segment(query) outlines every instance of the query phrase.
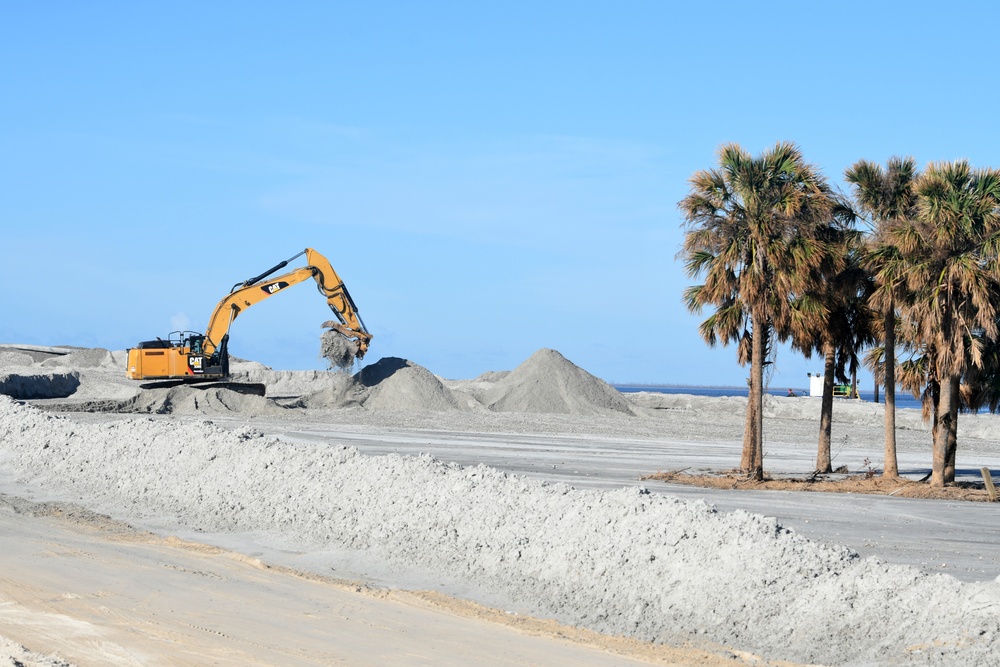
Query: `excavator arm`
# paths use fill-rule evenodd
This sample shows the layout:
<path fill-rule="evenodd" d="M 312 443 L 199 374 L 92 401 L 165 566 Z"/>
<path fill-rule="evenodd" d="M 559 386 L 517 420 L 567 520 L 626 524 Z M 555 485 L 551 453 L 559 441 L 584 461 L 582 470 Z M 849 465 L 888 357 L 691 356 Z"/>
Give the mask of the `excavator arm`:
<path fill-rule="evenodd" d="M 354 343 L 355 357 L 362 358 L 367 351 L 371 338 L 346 287 L 326 257 L 310 247 L 259 275 L 234 285 L 229 294 L 218 303 L 212 313 L 204 335 L 193 332 L 175 332 L 179 336 L 166 341 L 159 339 L 140 343 L 128 351 L 127 377 L 133 379 L 180 380 L 189 381 L 222 379 L 228 376 L 228 346 L 229 330 L 234 320 L 248 308 L 294 285 L 313 278 L 337 320 L 324 322 L 322 326 L 333 329 Z M 274 278 L 269 277 L 303 255 L 307 265 Z"/>
<path fill-rule="evenodd" d="M 332 328 L 357 344 L 357 358 L 362 358 L 367 351 L 371 338 L 346 287 L 326 257 L 313 249 L 308 248 L 300 253 L 280 263 L 260 275 L 235 285 L 229 294 L 218 303 L 211 316 L 205 334 L 204 349 L 205 355 L 212 355 L 227 337 L 231 324 L 243 311 L 291 286 L 312 278 L 316 281 L 319 292 L 324 296 L 337 321 L 327 321 L 322 326 Z M 305 254 L 307 265 L 272 279 L 265 280 L 269 276 Z"/>

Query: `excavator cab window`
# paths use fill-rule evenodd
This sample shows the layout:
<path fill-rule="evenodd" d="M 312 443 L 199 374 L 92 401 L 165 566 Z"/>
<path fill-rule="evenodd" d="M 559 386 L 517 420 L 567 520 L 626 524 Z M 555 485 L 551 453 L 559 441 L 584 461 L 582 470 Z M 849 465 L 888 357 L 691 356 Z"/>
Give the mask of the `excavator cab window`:
<path fill-rule="evenodd" d="M 192 336 L 187 339 L 188 346 L 190 350 L 190 355 L 202 355 L 203 351 L 204 336 L 199 335 L 197 336 Z"/>
<path fill-rule="evenodd" d="M 192 331 L 176 331 L 169 334 L 170 342 L 172 347 L 178 347 L 187 348 L 192 355 L 199 355 L 203 354 L 205 336 L 200 333 Z"/>

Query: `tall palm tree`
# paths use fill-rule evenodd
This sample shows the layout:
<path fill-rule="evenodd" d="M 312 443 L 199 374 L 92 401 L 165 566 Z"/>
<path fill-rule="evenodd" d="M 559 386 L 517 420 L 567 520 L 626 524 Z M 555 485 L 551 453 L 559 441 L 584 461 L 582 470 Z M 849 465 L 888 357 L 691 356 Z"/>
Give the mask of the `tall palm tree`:
<path fill-rule="evenodd" d="M 956 447 L 960 379 L 970 366 L 982 367 L 982 339 L 976 333 L 989 338 L 997 337 L 997 311 L 993 296 L 1000 287 L 1000 172 L 987 169 L 973 170 L 965 160 L 949 163 L 932 163 L 916 181 L 917 215 L 914 223 L 893 232 L 892 236 L 908 265 L 906 273 L 907 286 L 914 296 L 912 303 L 904 305 L 903 311 L 914 327 L 914 342 L 927 350 L 938 387 L 931 484 L 939 487 L 954 480 L 954 451 Z"/>
<path fill-rule="evenodd" d="M 880 376 L 885 387 L 884 446 L 883 476 L 890 478 L 899 477 L 896 450 L 895 404 L 896 375 L 895 370 L 896 328 L 896 304 L 902 289 L 901 258 L 898 250 L 889 237 L 891 230 L 914 216 L 916 200 L 914 185 L 918 172 L 913 158 L 891 157 L 884 167 L 861 159 L 844 172 L 846 181 L 854 186 L 854 197 L 860 211 L 867 216 L 873 231 L 866 263 L 874 278 L 876 287 L 871 297 L 871 305 L 882 314 L 882 329 L 883 355 Z"/>
<path fill-rule="evenodd" d="M 802 314 L 794 320 L 793 345 L 808 357 L 816 350 L 824 359 L 824 377 L 816 467 L 818 473 L 832 472 L 831 444 L 834 383 L 836 379 L 847 380 L 848 376 L 855 377 L 861 350 L 874 342 L 874 329 L 868 301 L 871 283 L 868 272 L 861 266 L 863 236 L 851 227 L 854 215 L 846 208 L 841 208 L 841 215 L 828 226 L 824 234 L 828 241 L 829 257 L 825 263 L 824 280 L 816 285 L 796 302 L 796 313 Z"/>
<path fill-rule="evenodd" d="M 805 161 L 796 145 L 781 142 L 755 158 L 736 144 L 725 144 L 718 149 L 718 169 L 697 171 L 690 179 L 691 192 L 678 204 L 688 227 L 681 255 L 689 277 L 704 276 L 704 284 L 688 288 L 683 299 L 694 313 L 709 305 L 717 307 L 712 324 L 702 324 L 701 333 L 708 343 L 740 341 L 740 363 L 749 358 L 751 373 L 741 467 L 751 478 L 763 479 L 763 371 L 772 337 L 788 337 L 792 297 L 818 279 L 818 260 L 825 246 L 815 233 L 818 226 L 828 219 L 831 203 L 828 186 L 822 176 Z"/>

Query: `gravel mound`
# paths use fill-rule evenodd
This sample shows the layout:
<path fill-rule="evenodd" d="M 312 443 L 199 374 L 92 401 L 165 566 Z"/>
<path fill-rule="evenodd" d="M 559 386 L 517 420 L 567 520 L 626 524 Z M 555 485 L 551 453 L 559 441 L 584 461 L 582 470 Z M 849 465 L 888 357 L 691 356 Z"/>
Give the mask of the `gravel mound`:
<path fill-rule="evenodd" d="M 441 380 L 425 368 L 407 360 L 395 357 L 386 357 L 364 368 L 353 377 L 363 396 L 362 403 L 366 409 L 401 411 L 458 411 L 465 412 L 486 410 L 472 398 L 451 390 L 443 384 Z"/>
<path fill-rule="evenodd" d="M 583 415 L 611 414 L 616 413 L 630 415 L 634 414 L 631 404 L 616 389 L 572 363 L 555 350 L 540 349 L 515 369 L 497 381 L 485 394 L 484 402 L 491 410 L 503 412 L 554 413 L 560 414 Z"/>
<path fill-rule="evenodd" d="M 6 395 L 16 399 L 35 399 L 64 398 L 72 395 L 80 385 L 80 375 L 77 371 L 56 372 L 37 370 L 29 368 L 15 372 L 0 372 L 0 394 Z"/>
<path fill-rule="evenodd" d="M 137 518 L 172 516 L 182 525 L 203 531 L 271 531 L 296 541 L 373 554 L 401 566 L 418 567 L 486 589 L 575 625 L 651 641 L 710 646 L 721 644 L 778 659 L 841 665 L 927 665 L 996 664 L 1000 657 L 1000 582 L 963 584 L 951 577 L 859 557 L 846 548 L 815 543 L 762 516 L 741 512 L 721 513 L 702 502 L 691 502 L 630 488 L 613 491 L 578 490 L 505 473 L 484 466 L 466 467 L 438 462 L 430 457 L 364 456 L 352 448 L 295 444 L 268 439 L 247 426 L 231 432 L 207 422 L 175 422 L 145 419 L 103 424 L 80 423 L 37 411 L 0 397 L 0 456 L 24 483 L 90 499 L 101 512 L 123 512 Z"/>

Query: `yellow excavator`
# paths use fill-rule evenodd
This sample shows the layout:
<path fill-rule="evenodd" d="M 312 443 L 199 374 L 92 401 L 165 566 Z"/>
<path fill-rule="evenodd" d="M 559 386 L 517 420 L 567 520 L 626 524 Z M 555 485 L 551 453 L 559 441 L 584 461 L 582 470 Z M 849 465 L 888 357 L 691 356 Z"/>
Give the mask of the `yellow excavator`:
<path fill-rule="evenodd" d="M 134 380 L 157 380 L 161 382 L 146 387 L 225 380 L 229 375 L 228 341 L 231 324 L 246 309 L 294 285 L 312 278 L 338 320 L 323 322 L 322 327 L 331 329 L 343 336 L 352 348 L 353 356 L 361 359 L 367 351 L 372 335 L 368 332 L 346 287 L 325 256 L 308 248 L 255 277 L 234 285 L 229 294 L 216 305 L 204 334 L 188 331 L 172 332 L 166 340 L 145 341 L 128 350 L 126 376 Z M 307 265 L 271 279 L 267 278 L 305 254 Z M 243 385 L 234 389 L 263 394 L 263 387 L 259 385 Z"/>

